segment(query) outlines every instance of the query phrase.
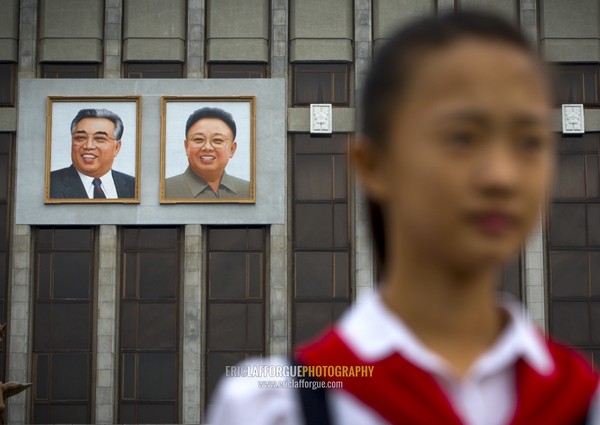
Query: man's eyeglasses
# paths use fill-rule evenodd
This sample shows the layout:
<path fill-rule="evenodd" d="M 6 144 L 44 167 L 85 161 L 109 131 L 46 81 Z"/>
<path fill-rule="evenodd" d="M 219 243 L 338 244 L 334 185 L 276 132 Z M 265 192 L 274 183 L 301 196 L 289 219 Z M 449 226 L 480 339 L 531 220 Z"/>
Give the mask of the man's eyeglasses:
<path fill-rule="evenodd" d="M 86 133 L 77 133 L 72 135 L 73 144 L 78 145 L 83 145 L 91 138 L 96 145 L 102 145 L 107 143 L 112 140 L 117 140 L 114 138 L 108 137 L 107 135 L 101 134 L 94 134 L 90 136 Z"/>
<path fill-rule="evenodd" d="M 223 137 L 217 136 L 213 138 L 208 138 L 198 136 L 191 138 L 190 142 L 196 146 L 203 147 L 208 141 L 214 147 L 216 148 L 224 146 L 230 139 Z"/>

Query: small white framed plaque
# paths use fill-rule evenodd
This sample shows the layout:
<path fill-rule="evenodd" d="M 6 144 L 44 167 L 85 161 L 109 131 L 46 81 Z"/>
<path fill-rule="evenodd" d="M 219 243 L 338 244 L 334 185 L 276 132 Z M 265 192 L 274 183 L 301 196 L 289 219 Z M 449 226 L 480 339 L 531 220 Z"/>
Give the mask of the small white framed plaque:
<path fill-rule="evenodd" d="M 585 133 L 584 114 L 584 108 L 583 104 L 562 104 L 562 134 L 581 134 Z"/>
<path fill-rule="evenodd" d="M 332 134 L 332 104 L 310 104 L 310 134 Z"/>

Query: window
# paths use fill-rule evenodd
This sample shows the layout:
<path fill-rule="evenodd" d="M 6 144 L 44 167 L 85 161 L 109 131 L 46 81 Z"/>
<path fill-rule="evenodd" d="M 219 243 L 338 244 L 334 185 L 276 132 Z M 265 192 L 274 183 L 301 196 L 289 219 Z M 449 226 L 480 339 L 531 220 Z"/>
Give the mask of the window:
<path fill-rule="evenodd" d="M 120 297 L 119 397 L 118 423 L 178 423 L 179 400 L 178 399 L 180 351 L 179 333 L 180 323 L 180 277 L 181 233 L 179 228 L 130 227 L 122 229 Z"/>
<path fill-rule="evenodd" d="M 336 106 L 349 106 L 349 64 L 336 64 L 298 63 L 293 65 L 293 87 L 292 102 L 293 106 L 306 106 L 312 103 L 330 103 Z"/>
<path fill-rule="evenodd" d="M 12 198 L 12 169 L 13 135 L 9 133 L 0 133 L 0 323 L 7 323 L 7 311 L 6 307 L 8 299 L 8 256 L 10 228 L 10 214 Z M 5 362 L 4 344 L 0 344 L 0 381 L 6 382 Z"/>
<path fill-rule="evenodd" d="M 183 64 L 176 62 L 128 62 L 125 63 L 124 72 L 125 78 L 135 78 L 139 79 L 144 78 L 183 78 Z"/>
<path fill-rule="evenodd" d="M 600 101 L 598 95 L 599 69 L 599 65 L 559 64 L 556 70 L 556 92 L 558 104 L 573 103 L 582 103 L 588 106 L 600 106 Z"/>
<path fill-rule="evenodd" d="M 265 350 L 265 277 L 266 233 L 263 227 L 210 227 L 208 231 L 207 292 L 206 321 L 207 325 L 206 344 L 206 371 L 205 378 L 207 402 L 219 379 L 225 371 L 225 367 L 234 365 L 248 357 L 263 355 Z"/>
<path fill-rule="evenodd" d="M 99 76 L 100 65 L 95 63 L 41 63 L 41 74 L 42 78 L 98 78 Z"/>
<path fill-rule="evenodd" d="M 348 157 L 349 135 L 336 134 L 329 138 L 313 138 L 305 134 L 294 135 L 293 182 L 293 341 L 296 344 L 314 336 L 326 326 L 334 321 L 351 302 L 350 263 L 351 248 L 349 227 L 350 219 L 349 203 L 350 183 Z"/>
<path fill-rule="evenodd" d="M 1 63 L 0 61 L 0 106 L 14 106 L 15 100 L 16 71 L 16 64 L 7 62 Z"/>
<path fill-rule="evenodd" d="M 266 64 L 262 63 L 209 63 L 208 68 L 208 78 L 266 78 L 267 75 Z"/>
<path fill-rule="evenodd" d="M 33 404 L 32 423 L 91 423 L 92 364 L 94 293 L 95 233 L 92 227 L 77 228 L 39 228 L 35 230 L 35 275 L 33 317 L 33 386 L 31 394 Z"/>
<path fill-rule="evenodd" d="M 550 300 L 549 313 L 550 332 L 557 338 L 587 352 L 597 366 L 600 366 L 600 170 L 600 134 L 589 133 L 579 137 L 560 138 L 559 146 L 558 173 L 547 226 L 548 244 L 549 296 Z"/>

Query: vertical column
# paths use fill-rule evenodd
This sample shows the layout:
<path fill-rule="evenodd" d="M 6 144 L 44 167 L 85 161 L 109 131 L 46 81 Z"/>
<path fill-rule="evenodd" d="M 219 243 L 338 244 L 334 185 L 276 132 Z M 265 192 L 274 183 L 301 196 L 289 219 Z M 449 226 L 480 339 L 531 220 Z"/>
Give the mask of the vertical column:
<path fill-rule="evenodd" d="M 37 16 L 38 0 L 21 0 L 20 8 L 19 45 L 19 58 L 18 62 L 19 70 L 18 74 L 20 78 L 35 78 L 37 66 L 36 58 L 37 42 Z"/>
<path fill-rule="evenodd" d="M 13 230 L 13 242 L 11 247 L 10 264 L 11 269 L 10 274 L 11 289 L 10 294 L 10 317 L 8 325 L 8 360 L 7 375 L 9 381 L 30 382 L 32 378 L 30 372 L 29 344 L 30 314 L 30 286 L 32 270 L 31 245 L 31 228 L 27 225 L 14 225 Z M 27 401 L 28 391 L 9 399 L 7 423 L 22 425 L 27 423 Z"/>
<path fill-rule="evenodd" d="M 524 300 L 531 317 L 541 329 L 547 329 L 546 312 L 547 301 L 545 287 L 545 244 L 544 219 L 543 214 L 540 214 L 539 223 L 534 231 L 530 236 L 525 246 L 524 259 L 523 263 L 525 268 L 524 278 Z M 538 47 L 538 25 L 537 4 L 537 0 L 520 0 L 520 25 L 522 30 L 526 35 L 534 46 Z"/>
<path fill-rule="evenodd" d="M 288 0 L 272 0 L 272 29 L 271 66 L 271 78 L 286 78 L 288 70 Z"/>
<path fill-rule="evenodd" d="M 116 363 L 115 353 L 116 325 L 116 289 L 118 285 L 117 262 L 118 257 L 117 230 L 115 225 L 102 225 L 99 229 L 99 247 L 97 311 L 97 357 L 96 380 L 96 417 L 95 422 L 99 424 L 114 424 L 115 367 Z"/>
<path fill-rule="evenodd" d="M 455 7 L 454 0 L 438 0 L 437 11 L 438 9 L 438 14 L 448 13 L 453 11 Z"/>
<path fill-rule="evenodd" d="M 545 285 L 544 254 L 545 248 L 543 230 L 543 219 L 540 217 L 539 223 L 536 228 L 527 241 L 525 248 L 525 259 L 524 263 L 525 269 L 525 302 L 530 315 L 536 324 L 542 329 L 547 329 L 546 318 L 546 296 Z"/>
<path fill-rule="evenodd" d="M 122 0 L 105 0 L 104 55 L 104 78 L 121 78 L 121 73 L 122 25 L 123 8 Z"/>
<path fill-rule="evenodd" d="M 269 354 L 274 355 L 286 355 L 291 344 L 289 299 L 288 292 L 288 226 L 286 217 L 286 224 L 275 224 L 270 227 L 269 280 L 269 288 L 270 292 L 269 301 Z M 271 61 L 271 78 L 287 78 L 288 72 L 288 0 L 272 0 Z"/>
<path fill-rule="evenodd" d="M 202 301 L 201 280 L 202 239 L 201 235 L 202 227 L 196 224 L 185 226 L 185 246 L 183 292 L 183 308 L 184 312 L 183 321 L 183 387 L 182 399 L 183 403 L 182 410 L 182 423 L 201 423 L 201 413 L 200 381 L 201 365 L 203 365 L 200 328 L 202 318 L 201 309 Z"/>
<path fill-rule="evenodd" d="M 187 56 L 186 60 L 187 74 L 187 78 L 204 78 L 204 65 L 205 59 L 204 55 L 205 33 L 205 8 L 205 0 L 188 0 L 188 7 L 187 22 L 188 26 L 187 43 Z"/>
<path fill-rule="evenodd" d="M 7 350 L 7 379 L 20 382 L 27 382 L 31 379 L 30 370 L 29 346 L 30 312 L 30 286 L 32 269 L 31 246 L 31 228 L 27 225 L 14 225 L 12 230 L 13 240 L 10 248 L 9 297 L 10 301 L 8 331 L 6 344 Z M 37 43 L 37 12 L 38 4 L 37 0 L 20 0 L 19 26 L 18 78 L 35 78 L 37 67 L 36 57 Z M 26 423 L 28 408 L 27 400 L 28 391 L 8 399 L 7 423 L 20 425 Z"/>
<path fill-rule="evenodd" d="M 286 355 L 288 351 L 288 342 L 292 340 L 288 331 L 289 327 L 289 308 L 288 285 L 288 256 L 287 249 L 288 245 L 287 234 L 287 227 L 283 224 L 273 224 L 270 229 L 270 252 L 269 256 L 270 260 L 270 276 L 269 283 L 270 295 L 269 299 L 270 305 L 269 311 L 270 315 L 269 353 L 272 355 Z"/>
<path fill-rule="evenodd" d="M 354 195 L 354 228 L 355 276 L 356 298 L 360 299 L 362 293 L 373 291 L 374 270 L 372 245 L 369 233 L 367 203 L 365 198 L 358 184 L 355 184 Z M 355 44 L 355 91 L 356 109 L 359 117 L 362 100 L 362 89 L 372 56 L 372 2 L 368 0 L 355 0 Z"/>
<path fill-rule="evenodd" d="M 526 34 L 530 41 L 534 46 L 538 46 L 538 21 L 537 0 L 520 0 L 520 22 L 522 31 Z"/>

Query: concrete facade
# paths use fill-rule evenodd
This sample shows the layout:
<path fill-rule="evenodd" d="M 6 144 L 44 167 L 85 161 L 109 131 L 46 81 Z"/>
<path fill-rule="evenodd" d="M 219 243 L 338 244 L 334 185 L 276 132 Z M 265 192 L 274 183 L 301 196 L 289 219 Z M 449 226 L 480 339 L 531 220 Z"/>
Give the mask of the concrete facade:
<path fill-rule="evenodd" d="M 104 37 L 104 78 L 120 78 L 121 74 L 122 38 L 122 12 L 123 4 L 122 0 L 105 0 Z"/>
<path fill-rule="evenodd" d="M 128 0 L 123 3 L 123 61 L 143 61 L 154 60 L 183 62 L 185 58 L 186 20 L 187 9 L 185 0 L 175 0 L 167 2 L 160 0 Z"/>
<path fill-rule="evenodd" d="M 555 62 L 595 62 L 600 61 L 600 3 L 594 0 L 579 0 L 571 2 L 566 2 L 559 0 L 546 0 L 540 3 L 540 48 L 545 59 Z"/>
<path fill-rule="evenodd" d="M 202 312 L 203 298 L 202 285 L 203 281 L 202 254 L 202 226 L 195 224 L 185 226 L 184 244 L 183 299 L 183 326 L 182 393 L 182 423 L 198 423 L 202 422 L 203 413 L 201 409 L 201 391 L 203 355 L 202 344 L 202 332 L 203 316 Z"/>
<path fill-rule="evenodd" d="M 71 61 L 94 62 L 101 62 L 103 55 L 102 49 L 104 12 L 103 1 L 99 0 L 93 0 L 85 3 L 74 0 L 40 0 L 39 17 L 39 44 L 38 61 L 43 62 L 67 62 Z"/>
<path fill-rule="evenodd" d="M 3 12 L 0 16 L 0 60 L 3 61 L 16 62 L 18 57 L 18 46 L 19 24 L 19 0 L 8 0 L 3 3 Z"/>
<path fill-rule="evenodd" d="M 187 57 L 186 62 L 187 78 L 204 78 L 204 60 L 205 54 L 204 50 L 205 34 L 205 0 L 188 0 L 187 26 L 188 30 L 187 35 Z"/>
<path fill-rule="evenodd" d="M 31 382 L 32 376 L 30 365 L 31 361 L 31 337 L 30 333 L 31 325 L 31 282 L 33 278 L 33 268 L 31 228 L 26 225 L 14 225 L 13 230 L 13 241 L 10 252 L 11 256 L 10 267 L 10 287 L 9 292 L 10 302 L 7 338 L 8 350 L 8 381 Z M 28 404 L 29 393 L 22 393 L 10 399 L 7 418 L 9 423 L 21 424 L 28 423 Z"/>
<path fill-rule="evenodd" d="M 291 328 L 292 316 L 289 302 L 291 294 L 288 288 L 291 281 L 291 275 L 289 271 L 291 244 L 289 236 L 289 209 L 286 205 L 284 224 L 275 224 L 270 226 L 269 239 L 269 260 L 268 264 L 269 270 L 268 285 L 269 289 L 268 304 L 269 341 L 268 350 L 271 355 L 286 355 L 290 352 L 291 344 Z M 288 74 L 288 31 L 289 13 L 288 2 L 284 0 L 271 0 L 271 53 L 270 61 L 272 78 L 281 78 L 286 79 Z M 285 100 L 287 106 L 289 95 L 286 89 Z M 289 204 L 289 190 L 285 202 Z M 289 172 L 285 178 L 287 184 Z M 288 141 L 286 136 L 286 147 Z"/>
<path fill-rule="evenodd" d="M 303 1 L 294 1 L 290 3 L 290 62 L 313 61 L 344 61 L 351 62 L 353 57 L 352 45 L 353 33 L 353 11 L 352 2 L 348 0 L 335 0 L 324 2 L 317 0 L 307 0 Z"/>
<path fill-rule="evenodd" d="M 208 62 L 217 61 L 231 61 L 268 62 L 269 54 L 269 0 L 249 0 L 245 2 L 239 2 L 235 0 L 214 0 L 209 3 L 207 18 L 207 58 Z M 231 25 L 231 22 L 236 22 L 236 25 Z"/>
<path fill-rule="evenodd" d="M 115 384 L 118 357 L 116 350 L 118 321 L 117 316 L 117 302 L 119 282 L 118 273 L 119 251 L 117 233 L 117 227 L 113 225 L 103 225 L 99 227 L 98 267 L 97 315 L 96 350 L 97 363 L 95 383 L 96 402 L 95 409 L 95 422 L 99 424 L 110 424 L 115 422 L 114 410 L 116 382 Z"/>
<path fill-rule="evenodd" d="M 353 238 L 355 270 L 354 282 L 356 299 L 360 301 L 363 295 L 372 291 L 375 285 L 374 279 L 375 275 L 375 269 L 373 251 L 368 225 L 368 205 L 359 185 L 355 183 L 353 210 L 354 221 L 353 232 Z M 355 79 L 354 84 L 356 88 L 355 97 L 357 108 L 360 108 L 362 96 L 362 86 L 368 70 L 372 55 L 373 31 L 373 9 L 371 1 L 362 0 L 355 3 Z M 357 119 L 356 115 L 352 118 Z"/>
<path fill-rule="evenodd" d="M 384 40 L 389 37 L 394 30 L 399 26 L 417 18 L 434 14 L 436 9 L 436 0 L 401 0 L 400 2 L 392 0 L 374 0 L 372 3 L 373 13 L 372 24 L 373 28 L 372 31 L 375 48 Z"/>

